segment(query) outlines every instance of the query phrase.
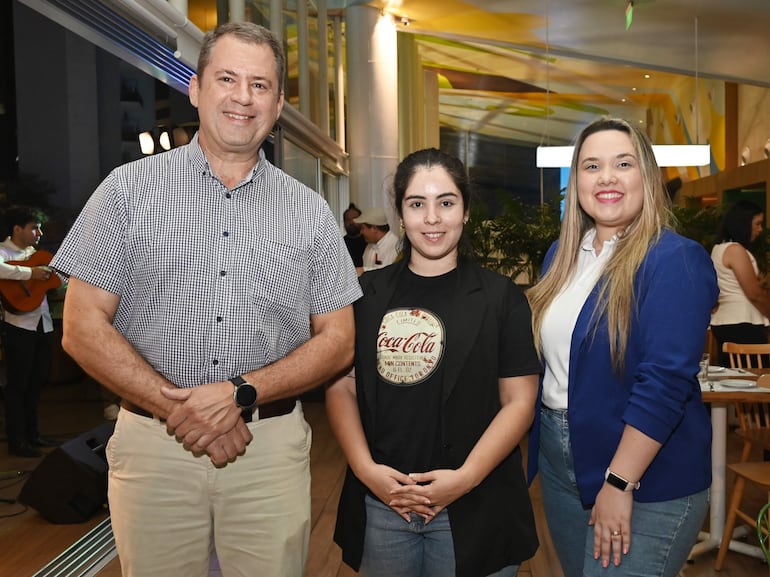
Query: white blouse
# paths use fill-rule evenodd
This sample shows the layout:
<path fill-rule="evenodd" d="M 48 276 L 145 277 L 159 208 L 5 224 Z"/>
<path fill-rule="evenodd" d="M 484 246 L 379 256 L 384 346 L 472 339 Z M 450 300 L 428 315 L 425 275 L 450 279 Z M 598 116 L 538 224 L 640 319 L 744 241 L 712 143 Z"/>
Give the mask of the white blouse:
<path fill-rule="evenodd" d="M 568 392 L 569 364 L 572 336 L 578 316 L 615 248 L 617 240 L 616 235 L 604 243 L 601 252 L 597 255 L 592 245 L 597 231 L 593 230 L 588 231 L 583 239 L 575 273 L 570 281 L 553 300 L 544 314 L 540 333 L 545 365 L 542 400 L 543 404 L 552 409 L 563 410 L 568 408 Z"/>
<path fill-rule="evenodd" d="M 718 285 L 720 290 L 718 306 L 711 316 L 711 325 L 719 326 L 745 323 L 768 326 L 768 320 L 748 299 L 742 289 L 733 270 L 723 265 L 723 256 L 725 251 L 730 245 L 739 243 L 727 242 L 718 244 L 713 247 L 711 255 L 717 275 Z M 759 274 L 758 266 L 755 258 L 750 251 L 746 251 L 752 266 L 755 275 Z"/>

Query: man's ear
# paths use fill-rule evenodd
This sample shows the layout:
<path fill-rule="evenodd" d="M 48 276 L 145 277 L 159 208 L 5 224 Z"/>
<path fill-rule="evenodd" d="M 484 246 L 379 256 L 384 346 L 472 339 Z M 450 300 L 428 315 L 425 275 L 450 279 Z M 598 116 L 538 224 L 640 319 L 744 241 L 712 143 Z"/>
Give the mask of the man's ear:
<path fill-rule="evenodd" d="M 198 105 L 199 85 L 199 79 L 197 74 L 194 74 L 190 79 L 189 89 L 188 91 L 190 103 L 197 109 Z"/>

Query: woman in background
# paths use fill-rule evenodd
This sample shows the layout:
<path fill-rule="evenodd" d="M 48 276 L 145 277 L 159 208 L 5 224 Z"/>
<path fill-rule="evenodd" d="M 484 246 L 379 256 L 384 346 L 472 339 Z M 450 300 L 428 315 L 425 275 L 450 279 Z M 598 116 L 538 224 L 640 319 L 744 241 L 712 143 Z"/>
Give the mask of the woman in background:
<path fill-rule="evenodd" d="M 675 577 L 685 563 L 706 515 L 711 474 L 710 450 L 711 428 L 696 376 L 711 311 L 717 299 L 716 277 L 709 256 L 702 246 L 673 232 L 667 193 L 649 141 L 641 130 L 621 119 L 601 119 L 587 126 L 578 137 L 573 157 L 560 238 L 547 254 L 543 279 L 529 291 L 535 339 L 545 364 L 539 415 L 530 437 L 530 480 L 539 469 L 546 519 L 566 577 L 632 576 Z"/>
<path fill-rule="evenodd" d="M 399 164 L 394 178 L 395 204 L 405 233 L 402 259 L 385 268 L 364 273 L 360 278 L 364 296 L 355 303 L 356 331 L 355 377 L 344 377 L 326 391 L 329 421 L 349 463 L 338 512 L 335 540 L 343 549 L 343 560 L 366 577 L 514 577 L 520 563 L 534 554 L 538 543 L 518 445 L 533 420 L 540 366 L 532 339 L 530 310 L 524 294 L 506 277 L 480 267 L 460 255 L 460 245 L 469 212 L 469 184 L 461 161 L 434 148 L 411 153 Z"/>
<path fill-rule="evenodd" d="M 718 306 L 711 316 L 711 328 L 720 350 L 720 365 L 727 366 L 729 362 L 726 354 L 721 351 L 724 341 L 746 344 L 766 344 L 768 340 L 767 326 L 770 313 L 770 293 L 761 285 L 757 262 L 749 248 L 762 232 L 764 220 L 763 209 L 751 202 L 742 200 L 737 202 L 724 214 L 719 226 L 711 255 L 717 275 L 720 292 Z"/>

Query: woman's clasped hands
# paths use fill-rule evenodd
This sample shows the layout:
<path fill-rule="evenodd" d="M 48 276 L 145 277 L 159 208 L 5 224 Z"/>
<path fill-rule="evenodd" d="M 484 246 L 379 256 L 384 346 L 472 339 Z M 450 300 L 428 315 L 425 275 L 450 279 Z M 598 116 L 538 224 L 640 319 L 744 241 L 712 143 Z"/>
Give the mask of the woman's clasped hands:
<path fill-rule="evenodd" d="M 409 482 L 403 483 L 390 490 L 390 500 L 382 500 L 398 512 L 407 511 L 401 516 L 408 520 L 410 511 L 419 515 L 428 523 L 439 513 L 453 502 L 469 491 L 471 487 L 470 481 L 462 470 L 442 469 L 421 473 L 411 473 L 407 475 Z"/>

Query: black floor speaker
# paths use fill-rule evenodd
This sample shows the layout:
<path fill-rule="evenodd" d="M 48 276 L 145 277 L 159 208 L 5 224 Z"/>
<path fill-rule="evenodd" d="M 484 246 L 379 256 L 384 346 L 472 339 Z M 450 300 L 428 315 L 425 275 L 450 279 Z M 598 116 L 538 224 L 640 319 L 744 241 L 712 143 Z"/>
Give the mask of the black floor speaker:
<path fill-rule="evenodd" d="M 59 524 L 79 523 L 87 520 L 103 507 L 107 500 L 107 476 L 108 466 L 105 454 L 106 444 L 114 429 L 115 421 L 108 421 L 103 424 L 58 447 L 46 455 L 40 463 L 32 472 L 20 492 L 18 500 L 36 510 L 48 521 Z"/>

